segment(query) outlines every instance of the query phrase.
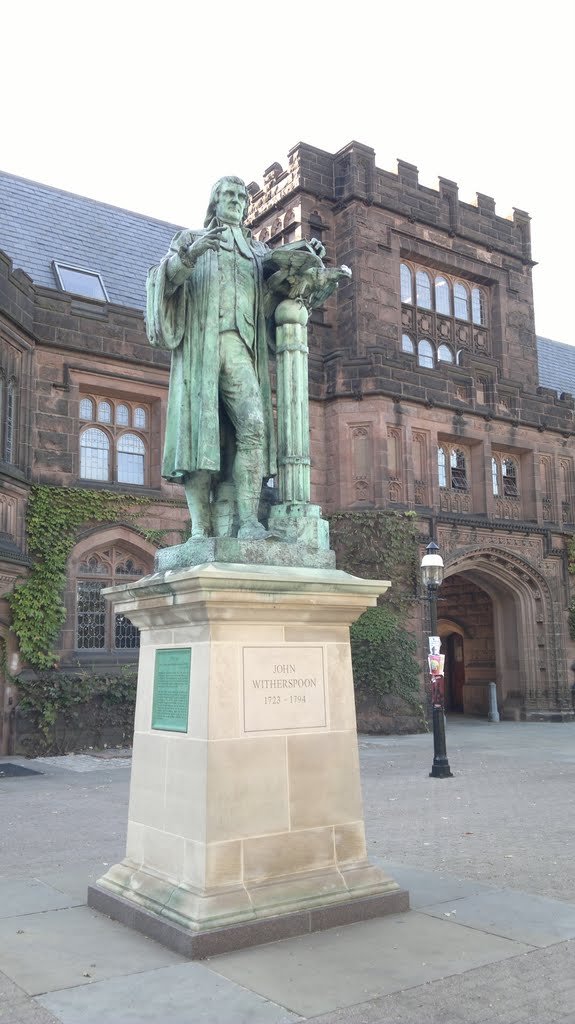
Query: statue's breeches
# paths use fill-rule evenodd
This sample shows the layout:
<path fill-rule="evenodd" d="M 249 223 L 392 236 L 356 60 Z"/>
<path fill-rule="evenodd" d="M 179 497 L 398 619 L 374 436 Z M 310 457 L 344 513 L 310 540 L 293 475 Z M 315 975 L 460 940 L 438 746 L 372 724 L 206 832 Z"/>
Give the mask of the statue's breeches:
<path fill-rule="evenodd" d="M 251 353 L 238 333 L 227 330 L 220 337 L 220 356 L 219 389 L 220 397 L 235 431 L 237 450 L 245 450 L 262 449 L 264 441 L 264 416 L 260 389 L 253 360 Z"/>

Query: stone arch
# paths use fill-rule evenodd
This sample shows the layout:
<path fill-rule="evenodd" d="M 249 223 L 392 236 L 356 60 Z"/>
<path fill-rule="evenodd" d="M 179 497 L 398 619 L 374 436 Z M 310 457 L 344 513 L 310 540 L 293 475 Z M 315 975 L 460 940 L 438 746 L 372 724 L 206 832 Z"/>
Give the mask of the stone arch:
<path fill-rule="evenodd" d="M 566 667 L 564 630 L 559 595 L 539 569 L 522 556 L 496 545 L 484 545 L 452 552 L 446 559 L 446 578 L 459 574 L 476 585 L 491 598 L 494 614 L 494 635 L 498 697 L 504 708 L 506 701 L 517 702 L 522 718 L 548 717 L 571 707 Z"/>
<path fill-rule="evenodd" d="M 99 551 L 104 552 L 109 548 L 119 547 L 138 562 L 146 572 L 153 572 L 156 547 L 148 541 L 134 528 L 123 523 L 117 523 L 104 526 L 97 526 L 84 532 L 72 550 L 68 561 L 67 582 L 64 600 L 67 614 L 61 640 L 63 660 L 76 658 L 76 582 L 81 563 L 87 560 L 91 554 Z"/>

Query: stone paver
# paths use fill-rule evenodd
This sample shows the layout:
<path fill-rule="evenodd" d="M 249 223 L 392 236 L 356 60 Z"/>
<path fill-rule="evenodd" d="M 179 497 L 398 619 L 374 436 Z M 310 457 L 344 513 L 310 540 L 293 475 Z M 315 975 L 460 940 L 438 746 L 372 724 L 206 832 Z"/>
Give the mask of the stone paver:
<path fill-rule="evenodd" d="M 42 775 L 0 779 L 0 902 L 4 897 L 4 919 L 0 910 L 0 1024 L 117 1024 L 159 1019 L 179 1024 L 180 1006 L 169 1002 L 163 977 L 202 978 L 192 1016 L 181 1013 L 182 1023 L 251 1021 L 272 1024 L 311 1018 L 323 1024 L 575 1024 L 575 941 L 562 941 L 571 931 L 575 886 L 572 834 L 575 806 L 575 725 L 500 723 L 449 719 L 447 734 L 448 753 L 455 778 L 440 781 L 428 778 L 434 748 L 431 736 L 359 737 L 368 845 L 371 857 L 395 870 L 398 881 L 412 889 L 415 913 L 405 915 L 404 940 L 389 942 L 394 926 L 390 919 L 338 930 L 295 940 L 287 965 L 276 953 L 283 944 L 236 953 L 237 981 L 232 976 L 231 960 L 216 958 L 201 965 L 188 964 L 154 944 L 80 907 L 87 885 L 124 856 L 130 761 L 101 751 L 70 759 L 42 759 Z M 146 956 L 138 958 L 135 943 L 146 942 Z M 531 946 L 538 939 L 552 943 L 544 949 Z M 431 939 L 432 929 L 439 929 L 445 940 Z M 457 945 L 469 958 L 457 961 Z M 267 982 L 261 965 L 268 964 Z"/>
<path fill-rule="evenodd" d="M 543 950 L 535 950 L 525 955 L 377 999 L 350 1008 L 314 1017 L 314 1024 L 575 1024 L 575 942 L 566 942 Z"/>

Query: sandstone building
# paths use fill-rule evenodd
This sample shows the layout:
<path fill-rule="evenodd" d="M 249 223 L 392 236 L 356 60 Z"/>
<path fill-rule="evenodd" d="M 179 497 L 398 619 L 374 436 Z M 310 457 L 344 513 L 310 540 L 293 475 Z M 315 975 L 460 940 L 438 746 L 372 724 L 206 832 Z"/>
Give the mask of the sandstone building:
<path fill-rule="evenodd" d="M 535 336 L 531 279 L 532 263 L 528 214 L 516 209 L 511 220 L 496 215 L 493 198 L 478 193 L 476 205 L 460 202 L 456 183 L 440 177 L 438 191 L 419 185 L 416 167 L 399 160 L 396 174 L 377 169 L 372 149 L 354 142 L 334 155 L 300 143 L 289 153 L 287 169 L 272 164 L 260 184 L 250 183 L 252 231 L 271 245 L 313 235 L 323 240 L 329 263 L 351 265 L 354 275 L 313 319 L 310 334 L 310 387 L 312 434 L 312 498 L 326 511 L 388 508 L 416 511 L 423 543 L 434 536 L 447 562 L 439 622 L 448 664 L 448 706 L 455 711 L 486 714 L 488 681 L 496 680 L 501 710 L 510 717 L 564 719 L 572 715 L 571 687 L 575 645 L 569 635 L 567 610 L 571 600 L 566 548 L 575 531 L 575 348 Z M 160 463 L 170 357 L 147 344 L 142 313 L 146 271 L 164 252 L 178 227 L 9 175 L 0 174 L 0 570 L 5 594 L 29 568 L 25 531 L 26 508 L 32 485 L 105 490 L 149 499 L 138 521 L 86 522 L 69 559 L 66 592 L 67 617 L 58 647 L 62 667 L 81 664 L 99 669 L 135 659 L 138 633 L 103 605 L 101 587 L 150 571 L 156 544 L 178 542 L 188 517 L 181 490 L 161 480 Z M 3 665 L 14 676 L 23 668 L 4 602 L 0 607 Z M 9 732 L 11 687 L 2 686 L 4 750 Z"/>

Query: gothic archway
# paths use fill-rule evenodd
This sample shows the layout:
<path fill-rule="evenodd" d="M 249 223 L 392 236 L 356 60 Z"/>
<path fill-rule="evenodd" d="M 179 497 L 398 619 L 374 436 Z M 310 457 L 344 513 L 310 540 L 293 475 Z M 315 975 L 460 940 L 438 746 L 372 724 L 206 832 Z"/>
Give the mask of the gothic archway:
<path fill-rule="evenodd" d="M 493 608 L 493 665 L 499 703 L 506 717 L 528 718 L 551 717 L 571 708 L 565 659 L 565 642 L 559 642 L 563 627 L 559 598 L 541 572 L 524 558 L 506 549 L 493 545 L 453 551 L 446 559 L 446 581 L 457 574 L 489 597 Z"/>

